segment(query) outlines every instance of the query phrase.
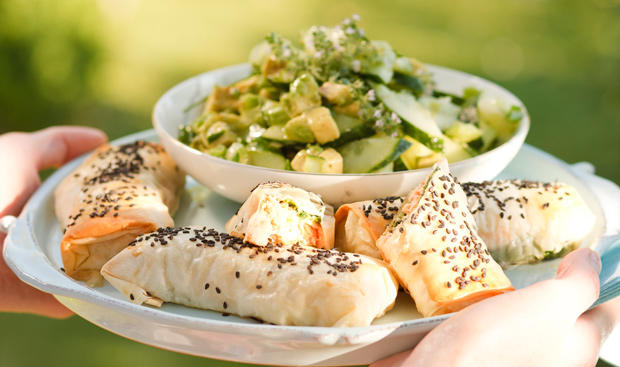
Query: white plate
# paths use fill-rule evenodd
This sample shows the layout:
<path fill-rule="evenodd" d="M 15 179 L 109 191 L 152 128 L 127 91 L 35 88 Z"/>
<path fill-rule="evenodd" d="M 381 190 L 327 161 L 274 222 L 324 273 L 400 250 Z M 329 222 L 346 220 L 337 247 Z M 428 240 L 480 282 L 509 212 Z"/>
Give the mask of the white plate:
<path fill-rule="evenodd" d="M 163 145 L 180 167 L 199 182 L 215 192 L 230 199 L 241 202 L 247 198 L 251 190 L 259 183 L 271 180 L 286 182 L 321 195 L 326 202 L 333 205 L 395 195 L 404 195 L 410 191 L 430 173 L 430 168 L 388 173 L 354 174 L 319 174 L 280 170 L 242 164 L 215 157 L 192 148 L 177 140 L 177 129 L 180 124 L 185 125 L 196 119 L 201 111 L 197 106 L 188 112 L 183 112 L 188 106 L 210 94 L 215 85 L 229 85 L 250 75 L 252 67 L 248 64 L 240 64 L 207 72 L 191 78 L 178 84 L 165 93 L 157 102 L 153 111 L 153 125 Z M 506 142 L 498 147 L 487 152 L 465 160 L 450 164 L 451 172 L 462 181 L 479 181 L 491 179 L 504 169 L 517 153 L 522 145 L 529 129 L 529 116 L 522 102 L 514 95 L 495 83 L 467 73 L 443 67 L 428 65 L 428 69 L 433 75 L 439 90 L 457 94 L 461 94 L 465 87 L 474 87 L 482 91 L 484 95 L 496 97 L 507 104 L 520 106 L 524 112 L 524 117 L 514 135 Z"/>
<path fill-rule="evenodd" d="M 212 358 L 273 365 L 352 365 L 365 364 L 412 347 L 429 331 L 448 316 L 420 318 L 411 300 L 406 295 L 400 295 L 395 309 L 373 323 L 370 327 L 340 328 L 281 326 L 261 324 L 251 320 L 166 303 L 161 309 L 131 304 L 109 285 L 94 289 L 72 279 L 62 273 L 59 247 L 61 232 L 53 211 L 53 193 L 56 185 L 80 163 L 79 159 L 61 168 L 43 183 L 9 233 L 4 250 L 4 256 L 11 269 L 24 281 L 42 290 L 56 295 L 59 300 L 78 315 L 105 329 L 140 342 L 179 352 Z M 582 245 L 596 248 L 597 239 L 604 230 L 605 222 L 602 210 L 593 192 L 574 175 L 567 164 L 535 148 L 525 145 L 519 152 L 515 159 L 499 176 L 506 178 L 521 178 L 550 181 L 562 181 L 575 186 L 597 217 L 595 229 Z M 189 178 L 186 193 L 176 220 L 178 225 L 199 224 L 223 230 L 225 222 L 239 205 L 199 186 Z M 554 276 L 558 260 L 536 265 L 520 266 L 507 272 L 517 288 Z M 155 139 L 155 133 L 151 130 L 123 138 L 114 143 L 123 143 L 138 139 Z"/>

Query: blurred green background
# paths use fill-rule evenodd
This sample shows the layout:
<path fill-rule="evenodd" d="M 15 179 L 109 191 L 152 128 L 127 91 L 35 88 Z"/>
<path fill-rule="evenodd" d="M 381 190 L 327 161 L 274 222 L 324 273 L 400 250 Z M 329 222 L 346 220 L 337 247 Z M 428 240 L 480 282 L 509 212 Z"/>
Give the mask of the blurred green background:
<path fill-rule="evenodd" d="M 197 73 L 227 65 L 246 61 L 249 49 L 271 30 L 291 37 L 313 24 L 334 24 L 354 13 L 361 15 L 363 27 L 370 38 L 387 40 L 400 52 L 427 62 L 463 70 L 496 81 L 518 95 L 530 110 L 532 125 L 527 141 L 569 162 L 591 161 L 599 174 L 620 183 L 620 0 L 514 0 L 493 2 L 480 0 L 434 1 L 308 1 L 264 0 L 224 1 L 58 0 L 53 1 L 0 0 L 0 133 L 15 130 L 30 131 L 56 124 L 79 124 L 99 127 L 115 138 L 150 127 L 151 108 L 161 94 L 176 83 Z M 189 357 L 159 350 L 126 340 L 98 328 L 77 317 L 60 321 L 24 315 L 0 314 L 0 366 L 72 365 L 107 366 L 114 365 L 241 366 L 237 364 Z"/>

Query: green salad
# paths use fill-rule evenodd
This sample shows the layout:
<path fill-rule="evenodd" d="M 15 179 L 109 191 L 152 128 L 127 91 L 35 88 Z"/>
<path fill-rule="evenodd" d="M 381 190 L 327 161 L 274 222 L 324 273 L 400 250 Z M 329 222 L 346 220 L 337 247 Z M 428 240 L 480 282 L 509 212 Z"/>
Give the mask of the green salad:
<path fill-rule="evenodd" d="M 178 139 L 194 148 L 220 158 L 242 163 L 272 168 L 317 173 L 359 173 L 386 172 L 415 169 L 430 166 L 444 156 L 452 163 L 483 153 L 508 140 L 516 129 L 524 114 L 518 106 L 507 106 L 499 99 L 483 96 L 476 88 L 466 88 L 459 96 L 436 89 L 432 74 L 419 61 L 399 54 L 385 41 L 370 41 L 358 26 L 359 17 L 354 16 L 333 27 L 315 26 L 302 33 L 300 39 L 293 41 L 272 33 L 250 51 L 250 62 L 253 68 L 253 75 L 232 85 L 215 87 L 210 95 L 199 103 L 204 104 L 202 116 L 186 126 L 180 126 Z"/>

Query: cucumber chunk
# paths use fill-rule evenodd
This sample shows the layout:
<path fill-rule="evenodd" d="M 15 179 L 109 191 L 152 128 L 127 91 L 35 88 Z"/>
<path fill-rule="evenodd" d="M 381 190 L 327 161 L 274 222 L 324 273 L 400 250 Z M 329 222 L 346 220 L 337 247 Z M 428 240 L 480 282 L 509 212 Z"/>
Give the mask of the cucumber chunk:
<path fill-rule="evenodd" d="M 385 173 L 394 172 L 395 162 L 391 162 L 391 163 L 376 171 L 373 172 L 375 173 Z"/>
<path fill-rule="evenodd" d="M 481 136 L 482 144 L 479 150 L 482 152 L 486 151 L 494 145 L 497 140 L 497 132 L 493 128 L 483 121 L 480 121 L 479 125 L 482 133 Z"/>
<path fill-rule="evenodd" d="M 289 115 L 293 117 L 298 115 L 307 110 L 321 106 L 321 97 L 319 93 L 319 87 L 315 79 L 310 74 L 306 73 L 298 77 L 290 86 L 290 92 L 283 95 L 281 100 Z"/>
<path fill-rule="evenodd" d="M 245 146 L 241 143 L 235 141 L 227 150 L 225 156 L 226 159 L 232 161 L 243 163 L 248 163 L 248 152 Z"/>
<path fill-rule="evenodd" d="M 481 137 L 482 133 L 480 129 L 474 125 L 469 123 L 464 123 L 459 121 L 455 121 L 446 131 L 446 135 L 456 142 L 463 143 L 468 143 Z"/>
<path fill-rule="evenodd" d="M 459 143 L 453 141 L 445 136 L 444 141 L 444 155 L 448 160 L 451 163 L 467 159 L 472 156 L 471 152 L 463 145 Z"/>
<path fill-rule="evenodd" d="M 283 156 L 277 153 L 265 150 L 256 149 L 248 150 L 248 163 L 252 165 L 270 168 L 285 170 L 288 168 L 289 164 L 287 159 Z"/>
<path fill-rule="evenodd" d="M 284 108 L 280 103 L 268 100 L 261 109 L 263 120 L 270 126 L 285 124 L 290 118 L 290 117 Z"/>
<path fill-rule="evenodd" d="M 233 131 L 232 133 L 231 127 L 227 123 L 222 121 L 218 121 L 211 125 L 207 131 L 206 137 L 209 148 L 214 147 L 218 145 L 223 145 L 227 146 L 231 144 L 236 140 L 237 136 Z"/>
<path fill-rule="evenodd" d="M 225 156 L 227 149 L 224 145 L 218 145 L 208 150 L 208 154 L 220 158 L 225 158 Z"/>
<path fill-rule="evenodd" d="M 393 78 L 393 82 L 399 86 L 407 88 L 417 95 L 421 95 L 425 89 L 424 85 L 421 80 L 417 77 L 408 74 L 404 74 L 396 71 Z"/>
<path fill-rule="evenodd" d="M 286 143 L 289 142 L 285 134 L 284 130 L 284 126 L 280 125 L 274 125 L 276 126 L 271 126 L 264 131 L 261 135 L 261 138 L 282 143 Z"/>
<path fill-rule="evenodd" d="M 514 132 L 517 128 L 518 124 L 509 120 L 510 112 L 509 108 L 501 100 L 491 97 L 482 97 L 478 102 L 478 106 L 477 106 L 480 118 L 482 120 L 491 126 L 497 133 L 498 137 L 502 140 L 507 140 Z"/>
<path fill-rule="evenodd" d="M 412 145 L 410 142 L 401 138 L 383 136 L 381 137 L 373 137 L 357 140 L 349 143 L 339 148 L 339 151 L 343 158 L 343 173 L 364 173 L 375 172 L 390 164 Z"/>
<path fill-rule="evenodd" d="M 408 57 L 402 56 L 398 57 L 397 57 L 394 63 L 394 70 L 395 74 L 398 73 L 409 75 L 413 75 L 414 71 L 413 65 L 411 61 Z"/>
<path fill-rule="evenodd" d="M 340 134 L 339 138 L 327 144 L 336 147 L 350 142 L 356 140 L 368 137 L 375 133 L 374 129 L 367 123 L 357 118 L 346 115 L 345 114 L 335 113 L 334 115 L 334 119 Z"/>
<path fill-rule="evenodd" d="M 431 149 L 435 151 L 442 151 L 443 145 L 443 134 L 432 117 L 430 112 L 418 103 L 412 95 L 406 92 L 395 92 L 383 85 L 374 85 L 375 93 L 387 107 L 398 115 L 403 119 L 403 127 L 405 132 Z"/>
<path fill-rule="evenodd" d="M 322 168 L 325 162 L 324 158 L 314 155 L 310 154 L 305 150 L 300 150 L 295 156 L 291 162 L 291 166 L 295 171 L 313 173 L 322 173 Z"/>
<path fill-rule="evenodd" d="M 393 50 L 391 46 L 387 42 L 383 41 L 371 41 L 372 45 L 377 51 L 379 55 L 379 60 L 376 64 L 369 67 L 364 72 L 378 77 L 385 83 L 389 83 L 392 79 L 394 66 L 396 59 L 396 55 Z"/>

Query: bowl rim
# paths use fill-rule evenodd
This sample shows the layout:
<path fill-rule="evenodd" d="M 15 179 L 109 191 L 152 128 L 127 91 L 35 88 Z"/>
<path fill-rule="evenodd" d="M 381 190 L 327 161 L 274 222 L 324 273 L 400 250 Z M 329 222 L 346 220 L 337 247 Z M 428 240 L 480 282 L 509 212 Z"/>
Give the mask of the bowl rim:
<path fill-rule="evenodd" d="M 157 117 L 158 111 L 164 108 L 163 104 L 167 97 L 191 83 L 212 74 L 223 74 L 241 71 L 250 68 L 250 63 L 240 63 L 204 72 L 185 79 L 166 91 L 155 103 L 152 113 L 152 124 L 160 137 L 164 136 L 175 144 L 192 153 L 218 164 L 228 165 L 232 167 L 243 168 L 253 171 L 296 174 L 312 177 L 381 177 L 425 173 L 430 172 L 431 167 L 420 168 L 412 170 L 389 172 L 361 173 L 319 173 L 301 172 L 293 170 L 285 170 L 251 165 L 232 161 L 207 154 L 181 142 L 164 128 Z M 506 149 L 513 144 L 523 144 L 530 128 L 530 118 L 529 113 L 523 101 L 510 91 L 496 83 L 481 77 L 459 70 L 432 64 L 423 64 L 433 73 L 452 73 L 479 83 L 487 84 L 514 98 L 522 109 L 524 114 L 515 133 L 506 141 L 500 145 L 484 153 L 457 162 L 449 163 L 450 169 L 458 168 L 489 157 L 493 154 Z M 195 106 L 183 113 L 187 113 L 197 106 Z"/>

